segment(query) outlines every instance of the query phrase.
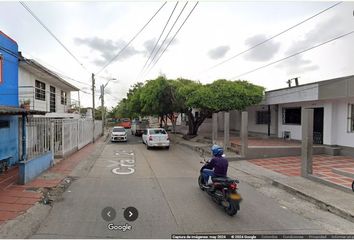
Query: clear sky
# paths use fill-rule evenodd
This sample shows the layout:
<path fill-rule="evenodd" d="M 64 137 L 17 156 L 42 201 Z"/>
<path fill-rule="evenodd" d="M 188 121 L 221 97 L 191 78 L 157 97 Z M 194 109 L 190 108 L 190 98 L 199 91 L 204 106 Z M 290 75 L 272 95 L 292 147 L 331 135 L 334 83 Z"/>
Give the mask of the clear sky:
<path fill-rule="evenodd" d="M 107 94 L 105 98 L 108 107 L 113 106 L 124 97 L 130 86 L 137 82 L 155 78 L 161 73 L 170 78 L 183 77 L 208 83 L 221 78 L 233 80 L 240 79 L 264 86 L 268 90 L 286 87 L 286 80 L 298 76 L 300 84 L 354 74 L 354 34 L 350 35 L 297 56 L 246 75 L 236 76 L 326 41 L 354 30 L 354 2 L 344 2 L 270 41 L 217 67 L 210 69 L 214 65 L 298 23 L 336 3 L 332 1 L 324 2 L 289 2 L 275 1 L 271 2 L 211 1 L 201 1 L 197 6 L 157 64 L 148 72 L 140 73 L 151 51 L 176 3 L 169 1 L 161 10 L 146 28 L 117 59 L 100 73 L 96 80 L 96 86 L 107 83 L 107 78 L 119 79 L 109 83 L 106 89 Z M 162 5 L 163 1 L 117 2 L 25 2 L 36 15 L 85 66 L 87 70 L 83 69 L 64 49 L 23 7 L 19 2 L 0 2 L 0 29 L 18 42 L 19 48 L 25 57 L 34 59 L 53 70 L 71 77 L 85 84 L 66 79 L 84 91 L 80 93 L 81 101 L 84 106 L 92 106 L 92 96 L 84 92 L 90 92 L 91 72 L 96 73 L 124 47 Z M 189 2 L 185 8 L 170 35 L 168 41 L 180 26 L 196 2 Z M 186 2 L 179 2 L 161 39 L 161 43 Z M 73 98 L 77 98 L 77 94 L 73 92 Z M 167 40 L 161 49 L 167 45 Z"/>

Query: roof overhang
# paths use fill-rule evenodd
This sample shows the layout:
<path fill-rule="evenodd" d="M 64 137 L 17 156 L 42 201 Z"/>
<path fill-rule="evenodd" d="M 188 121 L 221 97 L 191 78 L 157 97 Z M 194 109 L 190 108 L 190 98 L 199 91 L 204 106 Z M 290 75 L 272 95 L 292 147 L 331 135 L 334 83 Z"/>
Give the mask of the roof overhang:
<path fill-rule="evenodd" d="M 63 88 L 63 90 L 70 91 L 77 91 L 81 90 L 63 79 L 59 75 L 45 67 L 39 63 L 32 59 L 27 59 L 22 56 L 20 58 L 19 65 L 20 67 L 37 76 L 44 79 L 48 80 L 53 83 Z"/>
<path fill-rule="evenodd" d="M 0 104 L 0 115 L 44 115 L 47 113 L 43 111 L 31 110 L 27 110 L 23 108 L 8 106 L 1 106 Z"/>

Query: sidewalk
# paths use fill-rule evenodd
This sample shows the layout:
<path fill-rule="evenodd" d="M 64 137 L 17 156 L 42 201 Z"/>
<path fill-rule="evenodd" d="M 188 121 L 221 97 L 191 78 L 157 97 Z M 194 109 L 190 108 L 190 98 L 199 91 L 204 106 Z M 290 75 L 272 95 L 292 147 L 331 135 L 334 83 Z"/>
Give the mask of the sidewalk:
<path fill-rule="evenodd" d="M 44 200 L 45 194 L 48 190 L 57 186 L 68 180 L 66 179 L 79 164 L 81 160 L 86 159 L 96 151 L 101 148 L 104 142 L 104 137 L 100 137 L 94 144 L 89 144 L 80 150 L 68 157 L 57 162 L 53 167 L 49 169 L 34 180 L 25 185 L 17 185 L 18 175 L 18 166 L 11 169 L 6 173 L 0 175 L 0 227 L 8 221 L 16 218 L 21 215 L 22 215 L 32 207 Z"/>
<path fill-rule="evenodd" d="M 278 166 L 278 173 L 271 168 L 269 168 L 269 164 L 274 164 L 274 162 L 269 162 L 267 163 L 265 159 L 259 160 L 241 160 L 236 157 L 229 157 L 229 152 L 224 153 L 230 161 L 229 166 L 230 166 L 229 171 L 233 175 L 237 176 L 237 171 L 240 171 L 249 175 L 266 180 L 275 186 L 285 190 L 315 204 L 320 208 L 324 210 L 329 211 L 354 223 L 354 193 L 346 192 L 306 178 L 300 177 L 300 175 L 291 173 L 291 174 L 287 171 Z M 187 147 L 199 152 L 203 149 L 210 149 L 210 144 L 195 142 L 197 141 L 188 141 L 183 139 L 181 135 L 176 135 L 172 137 L 174 142 Z M 247 182 L 247 179 L 241 179 L 239 180 Z M 268 164 L 268 169 L 264 167 Z M 318 163 L 316 163 L 316 168 L 317 170 Z"/>

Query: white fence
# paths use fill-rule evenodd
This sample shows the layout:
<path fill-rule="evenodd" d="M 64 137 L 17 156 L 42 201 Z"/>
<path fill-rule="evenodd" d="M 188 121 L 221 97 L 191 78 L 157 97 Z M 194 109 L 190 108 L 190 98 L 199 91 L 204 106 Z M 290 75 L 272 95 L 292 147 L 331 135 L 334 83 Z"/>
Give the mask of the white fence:
<path fill-rule="evenodd" d="M 79 150 L 93 141 L 93 138 L 97 139 L 102 133 L 102 121 L 94 121 L 95 129 L 93 132 L 93 120 L 87 119 L 54 119 L 56 120 L 45 118 L 29 118 L 26 123 L 27 134 L 26 137 L 26 146 L 27 160 L 51 150 L 54 152 L 54 156 L 58 157 L 62 157 Z M 22 138 L 22 131 L 20 131 L 20 141 Z M 22 144 L 20 144 L 20 152 L 22 152 Z M 19 129 L 22 129 L 21 125 Z"/>

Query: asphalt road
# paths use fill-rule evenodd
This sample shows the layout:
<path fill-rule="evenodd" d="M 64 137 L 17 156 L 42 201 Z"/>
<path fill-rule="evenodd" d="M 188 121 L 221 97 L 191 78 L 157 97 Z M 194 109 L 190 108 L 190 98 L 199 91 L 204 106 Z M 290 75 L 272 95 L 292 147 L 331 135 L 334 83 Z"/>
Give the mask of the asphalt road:
<path fill-rule="evenodd" d="M 240 186 L 240 192 L 244 200 L 241 204 L 241 209 L 235 217 L 230 217 L 203 192 L 199 188 L 197 182 L 200 166 L 200 157 L 193 151 L 178 145 L 172 145 L 170 150 L 160 149 L 147 150 L 140 137 L 129 136 L 128 143 L 107 143 L 104 150 L 88 174 L 73 182 L 63 195 L 63 200 L 55 203 L 50 214 L 32 238 L 170 238 L 172 234 L 195 233 L 240 233 L 249 234 L 272 233 L 326 233 L 326 229 L 321 229 L 321 226 L 287 209 L 282 208 L 275 200 L 259 192 L 254 188 L 241 181 Z M 135 207 L 138 211 L 138 217 L 135 221 L 129 222 L 123 217 L 124 209 L 130 206 Z M 105 221 L 100 214 L 105 207 L 113 207 L 116 211 L 116 218 L 111 221 Z M 108 223 L 123 225 L 127 223 L 132 226 L 131 230 L 123 232 L 119 230 L 108 230 Z M 118 164 L 123 162 L 123 166 Z"/>

